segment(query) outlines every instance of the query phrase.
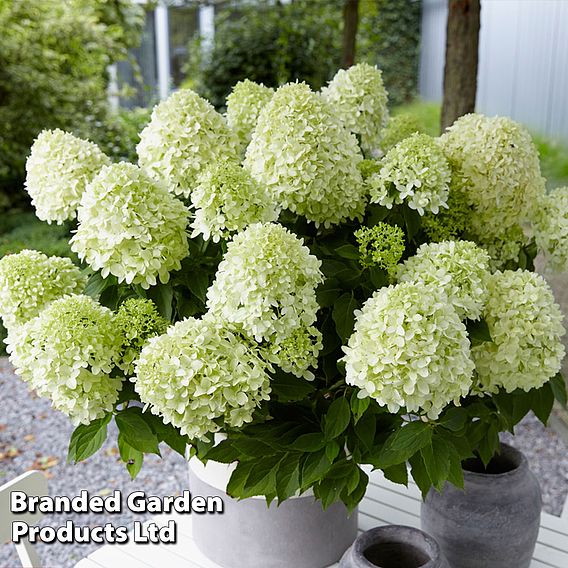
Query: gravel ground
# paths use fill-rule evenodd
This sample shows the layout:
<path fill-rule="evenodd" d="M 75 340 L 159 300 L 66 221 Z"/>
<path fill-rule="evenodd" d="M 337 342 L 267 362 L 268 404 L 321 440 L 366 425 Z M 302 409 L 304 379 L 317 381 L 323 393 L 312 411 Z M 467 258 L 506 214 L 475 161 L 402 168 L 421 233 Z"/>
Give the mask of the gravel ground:
<path fill-rule="evenodd" d="M 22 382 L 15 377 L 7 358 L 0 358 L 0 391 L 2 395 L 2 413 L 0 417 L 0 485 L 30 469 L 43 469 L 48 474 L 51 495 L 78 495 L 83 488 L 91 494 L 107 495 L 117 488 L 125 495 L 135 490 L 143 490 L 147 493 L 161 496 L 174 495 L 187 488 L 187 473 L 185 461 L 178 455 L 166 449 L 162 460 L 150 456 L 136 481 L 131 481 L 118 456 L 116 447 L 108 441 L 101 451 L 87 461 L 74 466 L 65 464 L 67 445 L 72 426 L 64 415 L 52 410 L 48 401 L 33 396 Z M 543 427 L 536 419 L 529 417 L 520 426 L 512 443 L 524 451 L 541 483 L 545 510 L 559 516 L 568 490 L 568 453 L 564 442 L 552 431 Z M 69 568 L 100 545 L 39 544 L 37 550 L 46 568 Z M 68 516 L 78 525 L 101 525 L 112 520 L 113 524 L 130 525 L 135 520 L 143 520 L 147 516 L 126 512 L 118 516 L 114 515 L 78 514 Z M 0 568 L 15 568 L 20 566 L 14 546 L 0 544 Z M 55 526 L 65 523 L 62 515 L 46 516 L 41 524 Z M 509 442 L 511 436 L 503 436 Z"/>

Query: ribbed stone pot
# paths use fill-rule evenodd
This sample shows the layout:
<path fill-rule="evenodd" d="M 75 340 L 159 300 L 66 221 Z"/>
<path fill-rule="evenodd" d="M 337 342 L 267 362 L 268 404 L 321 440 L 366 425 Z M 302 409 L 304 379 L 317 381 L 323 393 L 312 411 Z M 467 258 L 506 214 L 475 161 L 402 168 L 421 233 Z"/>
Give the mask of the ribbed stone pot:
<path fill-rule="evenodd" d="M 268 507 L 264 497 L 251 498 L 238 501 L 227 496 L 225 490 L 232 471 L 232 466 L 209 461 L 205 467 L 199 460 L 192 458 L 189 465 L 190 479 L 190 489 L 192 496 L 220 496 L 224 502 L 224 514 L 192 514 L 193 538 L 203 554 L 223 568 L 326 568 L 336 563 L 357 537 L 357 511 L 350 516 L 342 503 L 336 503 L 324 511 L 312 495 L 296 497 L 286 500 L 279 507 L 275 501 Z"/>
<path fill-rule="evenodd" d="M 486 471 L 480 460 L 467 460 L 464 464 L 465 491 L 447 483 L 441 493 L 431 490 L 422 506 L 421 513 L 422 529 L 436 539 L 452 568 L 529 568 L 539 530 L 542 501 L 539 484 L 522 452 L 502 443 L 500 454 L 493 459 Z"/>
<path fill-rule="evenodd" d="M 389 525 L 372 529 L 360 535 L 349 550 L 345 553 L 338 568 L 370 568 L 374 567 L 389 568 L 449 568 L 438 544 L 431 536 L 417 529 L 404 526 Z"/>

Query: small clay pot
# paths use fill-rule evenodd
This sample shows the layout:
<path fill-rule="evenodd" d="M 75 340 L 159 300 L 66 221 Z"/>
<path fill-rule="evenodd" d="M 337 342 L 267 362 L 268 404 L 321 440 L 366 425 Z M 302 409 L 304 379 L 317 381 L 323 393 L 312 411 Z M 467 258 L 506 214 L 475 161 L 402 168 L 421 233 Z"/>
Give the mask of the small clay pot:
<path fill-rule="evenodd" d="M 440 547 L 433 538 L 420 530 L 404 526 L 389 525 L 369 530 L 359 536 L 340 561 L 339 568 L 450 568 L 442 554 Z"/>
<path fill-rule="evenodd" d="M 485 469 L 480 459 L 467 460 L 463 463 L 464 481 L 464 491 L 446 483 L 441 493 L 431 490 L 422 506 L 421 512 L 422 528 L 436 539 L 452 568 L 512 568 L 526 568 L 530 566 L 539 530 L 541 510 L 541 494 L 538 481 L 530 470 L 525 455 L 512 447 L 502 443 L 501 451 Z"/>

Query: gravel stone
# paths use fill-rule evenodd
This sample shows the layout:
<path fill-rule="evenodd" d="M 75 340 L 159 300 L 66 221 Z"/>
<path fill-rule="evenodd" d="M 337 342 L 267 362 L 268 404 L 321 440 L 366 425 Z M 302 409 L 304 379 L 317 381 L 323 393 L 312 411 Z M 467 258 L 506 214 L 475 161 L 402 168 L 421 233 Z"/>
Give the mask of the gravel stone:
<path fill-rule="evenodd" d="M 156 456 L 147 457 L 143 468 L 136 480 L 132 481 L 120 459 L 114 442 L 116 435 L 110 430 L 109 440 L 95 456 L 77 465 L 66 465 L 67 444 L 73 427 L 66 416 L 52 409 L 49 402 L 28 391 L 27 386 L 15 376 L 7 358 L 0 358 L 0 387 L 2 406 L 0 417 L 0 485 L 29 470 L 46 467 L 51 495 L 78 495 L 84 488 L 91 494 L 107 495 L 116 489 L 122 490 L 123 498 L 134 490 L 143 490 L 149 495 L 177 495 L 188 488 L 187 466 L 184 458 L 164 447 L 162 460 Z M 559 516 L 568 491 L 568 451 L 562 439 L 552 430 L 544 428 L 536 418 L 529 416 L 519 425 L 516 437 L 505 434 L 502 438 L 522 450 L 526 455 L 542 486 L 545 511 Z M 37 544 L 37 550 L 45 568 L 70 568 L 101 545 L 97 544 L 54 544 Z M 137 514 L 124 509 L 122 514 L 94 514 L 48 515 L 42 520 L 41 525 L 61 526 L 69 518 L 77 525 L 103 525 L 107 522 L 130 527 L 135 520 L 146 520 L 150 514 Z M 0 567 L 5 568 L 20 568 L 14 545 L 0 543 Z"/>

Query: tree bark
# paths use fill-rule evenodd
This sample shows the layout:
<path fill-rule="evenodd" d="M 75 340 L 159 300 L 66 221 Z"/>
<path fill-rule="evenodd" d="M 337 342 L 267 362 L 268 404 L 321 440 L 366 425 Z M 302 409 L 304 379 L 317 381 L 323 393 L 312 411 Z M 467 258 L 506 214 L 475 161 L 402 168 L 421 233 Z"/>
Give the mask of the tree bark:
<path fill-rule="evenodd" d="M 356 40 L 359 16 L 358 12 L 359 4 L 359 0 L 345 0 L 343 11 L 343 46 L 342 67 L 346 69 L 353 65 L 355 61 L 356 45 Z"/>
<path fill-rule="evenodd" d="M 460 116 L 475 111 L 477 84 L 478 58 L 480 22 L 480 0 L 449 0 L 448 12 L 445 64 L 444 75 L 444 93 L 441 117 L 441 128 L 442 132 Z"/>

